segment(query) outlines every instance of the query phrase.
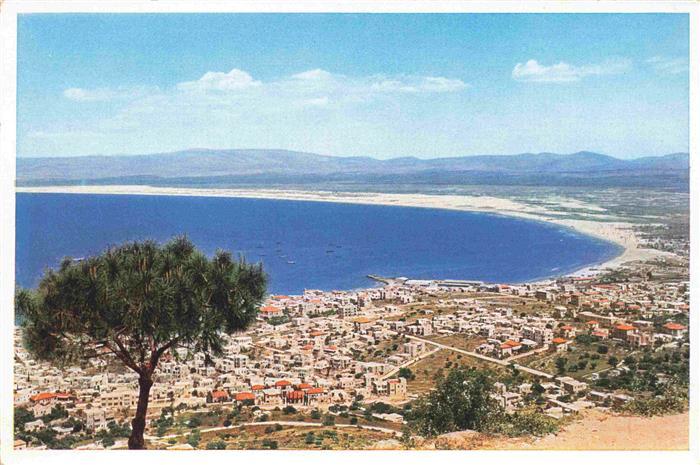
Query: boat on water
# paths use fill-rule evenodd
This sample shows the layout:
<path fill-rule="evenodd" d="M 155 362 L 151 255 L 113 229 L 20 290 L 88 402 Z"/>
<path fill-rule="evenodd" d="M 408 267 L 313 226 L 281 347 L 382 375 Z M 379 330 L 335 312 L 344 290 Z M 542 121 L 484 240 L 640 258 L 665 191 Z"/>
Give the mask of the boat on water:
<path fill-rule="evenodd" d="M 295 264 L 296 262 L 292 260 L 289 260 L 288 259 L 287 264 Z"/>

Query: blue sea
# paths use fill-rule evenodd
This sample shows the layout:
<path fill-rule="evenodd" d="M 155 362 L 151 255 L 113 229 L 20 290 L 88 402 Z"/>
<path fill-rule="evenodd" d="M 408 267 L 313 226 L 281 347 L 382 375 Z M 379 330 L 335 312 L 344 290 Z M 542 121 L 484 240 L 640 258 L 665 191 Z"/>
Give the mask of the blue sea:
<path fill-rule="evenodd" d="M 481 280 L 488 282 L 524 282 L 568 273 L 583 267 L 608 260 L 621 252 L 619 246 L 550 224 L 490 214 L 433 209 L 282 200 L 199 197 L 19 193 L 16 198 L 16 279 L 19 286 L 34 287 L 39 281 L 45 268 L 57 266 L 63 257 L 84 257 L 99 253 L 109 246 L 130 240 L 152 239 L 164 242 L 173 236 L 185 234 L 205 253 L 210 254 L 220 247 L 241 255 L 251 262 L 262 262 L 269 277 L 269 289 L 271 293 L 299 294 L 305 289 L 345 290 L 374 286 L 367 274 L 396 277 Z"/>

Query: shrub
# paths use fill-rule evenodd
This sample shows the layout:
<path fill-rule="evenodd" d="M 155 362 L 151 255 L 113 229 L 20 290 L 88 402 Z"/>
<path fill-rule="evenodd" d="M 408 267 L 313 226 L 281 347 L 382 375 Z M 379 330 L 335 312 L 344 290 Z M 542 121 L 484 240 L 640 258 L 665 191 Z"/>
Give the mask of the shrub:
<path fill-rule="evenodd" d="M 206 449 L 211 450 L 225 450 L 227 446 L 226 442 L 222 440 L 215 440 L 207 443 L 206 448 Z"/>
<path fill-rule="evenodd" d="M 264 448 L 273 449 L 273 450 L 278 448 L 278 444 L 277 441 L 269 440 L 270 439 L 266 439 L 264 440 L 263 440 L 262 444 Z"/>
<path fill-rule="evenodd" d="M 102 440 L 101 442 L 102 444 L 105 448 L 113 446 L 115 443 L 115 441 L 113 437 L 111 436 L 105 436 Z"/>
<path fill-rule="evenodd" d="M 523 411 L 511 414 L 506 413 L 492 396 L 494 389 L 494 377 L 491 371 L 485 370 L 454 368 L 445 379 L 440 381 L 434 390 L 418 399 L 407 418 L 409 428 L 422 436 L 430 437 L 449 432 L 465 430 L 472 430 L 488 433 L 496 433 L 516 436 L 528 434 L 543 435 L 558 431 L 558 422 L 535 411 Z M 535 391 L 543 390 L 541 386 L 536 385 Z"/>
<path fill-rule="evenodd" d="M 199 430 L 195 429 L 188 435 L 187 439 L 187 443 L 193 447 L 193 448 L 197 448 L 201 439 L 201 435 Z"/>

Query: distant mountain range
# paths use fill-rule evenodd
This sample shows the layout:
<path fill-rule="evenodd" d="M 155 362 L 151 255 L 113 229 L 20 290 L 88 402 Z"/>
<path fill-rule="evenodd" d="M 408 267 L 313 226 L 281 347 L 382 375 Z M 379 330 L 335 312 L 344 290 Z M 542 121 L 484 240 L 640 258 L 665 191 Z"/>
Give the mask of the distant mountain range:
<path fill-rule="evenodd" d="M 529 153 L 514 155 L 482 155 L 429 159 L 409 157 L 380 160 L 369 157 L 338 157 L 282 150 L 227 150 L 191 149 L 177 152 L 139 155 L 17 158 L 17 185 L 130 184 L 213 186 L 307 184 L 316 182 L 335 183 L 400 183 L 544 185 L 642 186 L 682 188 L 688 181 L 689 154 L 681 153 L 624 160 L 592 152 L 579 152 L 571 154 Z"/>

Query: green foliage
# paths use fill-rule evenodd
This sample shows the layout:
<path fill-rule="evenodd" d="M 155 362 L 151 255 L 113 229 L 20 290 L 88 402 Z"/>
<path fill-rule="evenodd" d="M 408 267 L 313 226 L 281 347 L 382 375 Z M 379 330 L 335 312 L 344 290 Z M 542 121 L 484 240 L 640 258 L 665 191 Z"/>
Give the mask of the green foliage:
<path fill-rule="evenodd" d="M 262 444 L 263 448 L 270 449 L 272 449 L 273 450 L 278 448 L 278 444 L 277 441 L 266 439 L 262 441 Z"/>
<path fill-rule="evenodd" d="M 408 381 L 415 379 L 415 375 L 410 368 L 404 367 L 398 370 L 398 377 L 400 378 L 404 378 Z"/>
<path fill-rule="evenodd" d="M 220 439 L 216 440 L 214 440 L 207 443 L 206 445 L 206 449 L 211 450 L 225 450 L 227 446 L 226 442 Z"/>
<path fill-rule="evenodd" d="M 115 439 L 111 436 L 104 436 L 101 442 L 102 444 L 105 448 L 113 446 L 115 443 Z"/>
<path fill-rule="evenodd" d="M 424 436 L 433 436 L 447 432 L 470 429 L 480 431 L 490 430 L 494 412 L 500 412 L 500 408 L 496 402 L 491 396 L 494 382 L 491 371 L 457 368 L 450 371 L 446 378 L 441 380 L 433 391 L 418 399 L 409 419 L 414 430 Z"/>
<path fill-rule="evenodd" d="M 312 419 L 317 420 L 321 419 L 321 412 L 317 409 L 313 409 L 310 414 L 310 416 Z"/>
<path fill-rule="evenodd" d="M 296 408 L 291 405 L 286 405 L 282 410 L 283 413 L 287 415 L 289 415 L 297 413 L 297 412 Z"/>
<path fill-rule="evenodd" d="M 452 431 L 473 430 L 481 432 L 504 434 L 510 436 L 549 434 L 558 430 L 558 422 L 534 410 L 530 410 L 509 414 L 504 411 L 492 396 L 495 379 L 491 371 L 469 368 L 456 368 L 451 371 L 445 379 L 440 382 L 434 390 L 418 399 L 413 409 L 404 411 L 410 430 L 422 436 L 431 437 Z"/>
<path fill-rule="evenodd" d="M 562 357 L 558 357 L 555 362 L 555 365 L 559 374 L 563 374 L 566 370 L 566 365 L 567 361 L 566 358 Z"/>
<path fill-rule="evenodd" d="M 33 412 L 25 408 L 19 407 L 14 407 L 14 429 L 17 431 L 24 431 L 24 424 L 36 420 Z"/>
<path fill-rule="evenodd" d="M 643 399 L 635 399 L 621 406 L 618 410 L 622 412 L 634 415 L 653 416 L 684 412 L 688 406 L 687 396 L 674 393 L 670 393 L 666 395 Z"/>
<path fill-rule="evenodd" d="M 331 426 L 335 425 L 335 417 L 332 415 L 329 414 L 324 416 L 322 424 L 324 425 L 322 426 Z"/>
<path fill-rule="evenodd" d="M 210 261 L 187 238 L 175 238 L 162 247 L 151 241 L 129 243 L 106 250 L 103 254 L 78 261 L 65 259 L 58 270 L 47 270 L 35 292 L 18 288 L 15 297 L 15 309 L 23 319 L 25 347 L 39 360 L 49 360 L 59 363 L 77 363 L 87 356 L 97 356 L 96 344 L 100 343 L 134 371 L 144 371 L 152 360 L 148 358 L 141 363 L 139 354 L 160 355 L 170 347 L 179 346 L 207 354 L 220 353 L 222 346 L 222 332 L 230 333 L 244 328 L 255 319 L 257 308 L 265 295 L 266 277 L 260 266 L 234 260 L 228 252 L 218 251 Z"/>
<path fill-rule="evenodd" d="M 305 443 L 308 444 L 313 444 L 315 441 L 315 436 L 313 432 L 308 432 L 305 437 Z"/>
<path fill-rule="evenodd" d="M 87 358 L 107 356 L 114 357 L 139 375 L 140 390 L 146 394 L 153 382 L 152 377 L 163 354 L 172 349 L 183 348 L 188 354 L 203 353 L 208 364 L 212 355 L 222 354 L 223 336 L 243 329 L 255 320 L 257 310 L 265 295 L 267 278 L 260 265 L 248 265 L 243 259 L 234 260 L 229 252 L 218 250 L 210 260 L 186 238 L 178 237 L 161 246 L 152 241 L 132 242 L 110 248 L 100 255 L 77 261 L 65 258 L 58 269 L 46 271 L 36 290 L 18 289 L 15 294 L 15 311 L 22 320 L 24 346 L 36 359 L 50 361 L 58 365 L 82 363 Z M 134 419 L 134 437 L 129 440 L 129 448 L 142 448 L 147 403 L 140 406 Z"/>
<path fill-rule="evenodd" d="M 187 439 L 187 443 L 193 447 L 193 448 L 197 448 L 200 442 L 201 438 L 201 434 L 199 430 L 195 429 L 188 435 Z"/>
<path fill-rule="evenodd" d="M 603 355 L 607 354 L 609 350 L 608 346 L 604 345 L 598 345 L 597 350 L 598 354 L 602 354 Z"/>
<path fill-rule="evenodd" d="M 290 320 L 288 316 L 284 315 L 285 316 L 279 316 L 271 317 L 266 321 L 270 324 L 274 326 L 278 326 L 279 325 L 288 323 Z"/>
<path fill-rule="evenodd" d="M 495 426 L 492 431 L 510 436 L 517 436 L 530 435 L 541 436 L 554 433 L 559 430 L 559 424 L 557 420 L 537 412 L 530 410 L 525 410 L 501 416 L 500 421 L 494 422 Z"/>
<path fill-rule="evenodd" d="M 68 418 L 68 413 L 65 408 L 62 404 L 58 404 L 52 408 L 50 413 L 43 416 L 41 418 L 44 423 L 48 423 L 54 420 L 62 418 Z"/>
<path fill-rule="evenodd" d="M 414 449 L 416 446 L 416 442 L 410 427 L 407 425 L 403 425 L 402 429 L 402 433 L 400 441 L 404 449 Z"/>

